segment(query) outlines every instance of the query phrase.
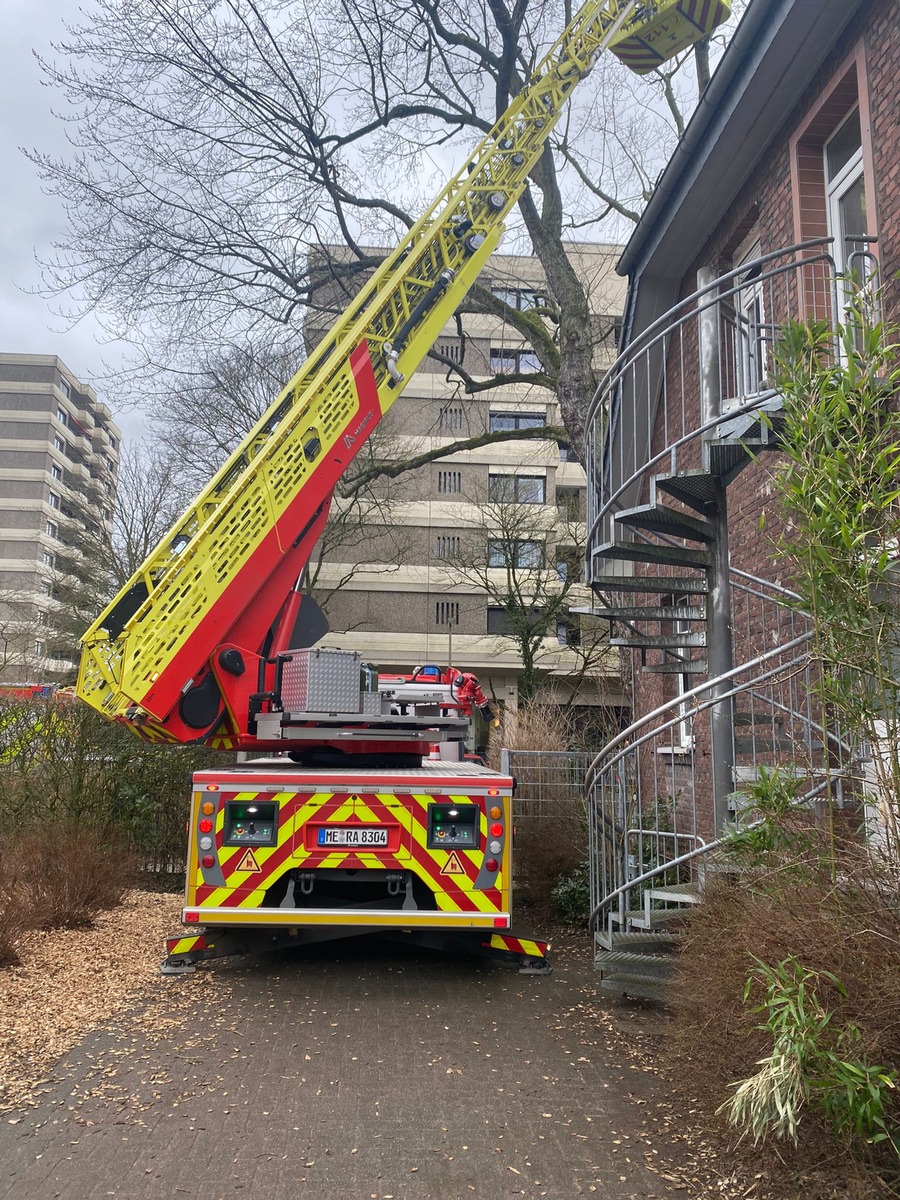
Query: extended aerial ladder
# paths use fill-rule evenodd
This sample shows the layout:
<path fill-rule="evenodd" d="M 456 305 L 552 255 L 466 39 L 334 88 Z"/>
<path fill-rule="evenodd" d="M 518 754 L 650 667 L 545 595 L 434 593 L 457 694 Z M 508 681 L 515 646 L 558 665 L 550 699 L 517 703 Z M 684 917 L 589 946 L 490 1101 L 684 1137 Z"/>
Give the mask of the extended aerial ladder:
<path fill-rule="evenodd" d="M 464 166 L 381 266 L 240 446 L 85 635 L 77 691 L 84 701 L 151 741 L 203 741 L 226 750 L 272 747 L 272 739 L 260 730 L 260 719 L 272 706 L 280 653 L 314 641 L 315 633 L 300 633 L 306 610 L 299 582 L 325 523 L 333 490 L 349 463 L 398 396 L 498 244 L 507 215 L 518 200 L 570 93 L 606 48 L 642 74 L 706 36 L 728 15 L 728 0 L 665 0 L 638 4 L 628 0 L 589 0 L 549 51 L 530 80 Z"/>

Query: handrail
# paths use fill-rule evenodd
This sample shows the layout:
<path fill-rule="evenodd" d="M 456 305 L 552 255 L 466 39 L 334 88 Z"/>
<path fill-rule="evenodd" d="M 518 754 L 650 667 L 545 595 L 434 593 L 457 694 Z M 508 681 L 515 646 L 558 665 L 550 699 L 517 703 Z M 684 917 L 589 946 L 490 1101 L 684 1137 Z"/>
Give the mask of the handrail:
<path fill-rule="evenodd" d="M 645 715 L 639 722 L 620 732 L 601 749 L 587 768 L 585 779 L 586 784 L 593 785 L 598 769 L 598 763 L 637 728 L 672 708 L 683 706 L 685 702 L 765 662 L 775 656 L 791 650 L 810 641 L 812 637 L 812 632 L 801 635 L 711 680 L 708 680 L 664 703 Z M 613 758 L 603 764 L 604 770 L 613 767 L 629 752 L 651 740 L 656 734 L 679 723 L 684 718 L 680 715 L 661 725 L 656 725 L 646 734 L 636 740 L 632 740 Z M 736 687 L 725 693 L 719 693 L 691 710 L 695 713 L 704 711 L 725 700 L 746 691 L 747 687 Z M 755 676 L 753 681 L 758 683 L 775 676 L 788 667 L 796 664 L 796 660 L 791 663 L 779 665 L 764 674 Z"/>
<path fill-rule="evenodd" d="M 777 389 L 769 389 L 764 393 L 758 393 L 743 405 L 730 409 L 727 414 L 721 414 L 703 423 L 669 444 L 661 451 L 643 463 L 615 492 L 610 494 L 602 509 L 597 515 L 587 530 L 586 545 L 590 554 L 591 537 L 620 494 L 625 491 L 639 478 L 664 459 L 671 456 L 673 452 L 697 439 L 701 435 L 728 420 L 751 413 L 762 407 L 764 403 L 778 395 Z"/>
<path fill-rule="evenodd" d="M 710 293 L 716 292 L 716 301 L 724 297 L 717 293 L 720 285 L 740 276 L 745 276 L 756 267 L 779 258 L 796 255 L 808 249 L 833 245 L 835 238 L 829 237 L 808 240 L 777 250 L 745 263 L 691 293 L 672 306 L 638 335 L 608 368 L 600 382 L 587 411 L 586 428 L 599 405 L 599 397 L 606 387 L 607 381 L 615 377 L 617 370 L 626 364 L 630 357 L 643 351 L 659 331 L 669 331 L 673 324 L 671 315 L 686 308 Z M 773 278 L 784 271 L 813 264 L 820 261 L 829 261 L 834 265 L 833 256 L 823 253 L 784 268 L 778 272 L 771 272 L 764 278 Z M 758 283 L 764 280 L 755 278 L 754 282 Z"/>

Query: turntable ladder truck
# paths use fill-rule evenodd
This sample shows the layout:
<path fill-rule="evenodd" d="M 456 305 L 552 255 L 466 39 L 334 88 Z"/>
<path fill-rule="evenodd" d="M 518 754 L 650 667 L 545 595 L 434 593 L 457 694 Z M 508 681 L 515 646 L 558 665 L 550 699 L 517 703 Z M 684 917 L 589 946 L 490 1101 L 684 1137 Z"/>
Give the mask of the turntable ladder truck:
<path fill-rule="evenodd" d="M 536 970 L 546 966 L 546 944 L 515 935 L 511 928 L 510 840 L 512 780 L 461 760 L 420 761 L 433 744 L 459 745 L 465 737 L 465 717 L 442 707 L 397 702 L 370 680 L 357 654 L 315 647 L 327 627 L 313 600 L 302 593 L 305 570 L 325 523 L 336 484 L 436 340 L 490 256 L 573 89 L 607 48 L 638 73 L 645 73 L 706 36 L 728 15 L 728 0 L 588 0 L 467 162 L 379 267 L 268 410 L 84 636 L 77 688 L 78 697 L 149 742 L 201 743 L 227 751 L 263 751 L 273 756 L 194 776 L 184 919 L 189 935 L 169 940 L 165 970 L 189 970 L 201 958 L 371 930 L 403 930 L 421 940 L 476 945 Z"/>

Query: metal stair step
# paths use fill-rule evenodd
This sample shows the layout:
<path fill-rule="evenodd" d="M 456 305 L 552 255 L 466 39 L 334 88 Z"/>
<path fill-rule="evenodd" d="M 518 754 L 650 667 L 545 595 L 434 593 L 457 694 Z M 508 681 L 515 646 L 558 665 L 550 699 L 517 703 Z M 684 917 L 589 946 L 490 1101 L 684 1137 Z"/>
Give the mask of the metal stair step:
<path fill-rule="evenodd" d="M 708 591 L 706 576 L 668 576 L 607 574 L 599 573 L 589 582 L 592 589 L 599 593 L 625 591 L 680 595 L 706 595 Z M 583 612 L 589 615 L 594 611 L 590 608 L 578 609 L 573 607 L 572 612 Z"/>
<path fill-rule="evenodd" d="M 675 949 L 684 941 L 685 935 L 681 930 L 664 928 L 655 930 L 641 929 L 622 929 L 611 931 L 596 930 L 594 934 L 595 946 L 605 951 L 622 948 L 629 948 L 635 951 L 648 950 L 651 954 L 661 948 Z"/>
<path fill-rule="evenodd" d="M 717 439 L 742 440 L 753 439 L 761 443 L 772 442 L 779 427 L 783 425 L 784 400 L 780 393 L 772 393 L 752 411 L 732 416 L 724 412 L 722 421 L 716 428 Z M 762 414 L 766 414 L 768 421 L 761 420 Z"/>
<path fill-rule="evenodd" d="M 731 482 L 747 466 L 752 462 L 758 451 L 776 448 L 769 444 L 754 443 L 749 439 L 710 441 L 704 442 L 704 458 L 711 474 L 719 479 L 723 485 Z"/>
<path fill-rule="evenodd" d="M 701 606 L 647 605 L 648 606 L 614 607 L 603 609 L 595 608 L 587 611 L 595 617 L 611 620 L 630 621 L 705 621 L 707 617 L 706 608 Z"/>
<path fill-rule="evenodd" d="M 718 480 L 709 472 L 697 469 L 683 471 L 673 475 L 653 477 L 652 483 L 655 488 L 663 491 L 673 498 L 701 513 L 705 513 L 716 501 L 718 493 Z"/>
<path fill-rule="evenodd" d="M 593 559 L 630 561 L 705 569 L 711 564 L 711 555 L 709 551 L 647 543 L 631 542 L 612 542 L 599 547 L 594 552 Z"/>
<path fill-rule="evenodd" d="M 638 648 L 658 648 L 676 650 L 687 650 L 691 648 L 704 648 L 707 643 L 705 630 L 692 633 L 681 633 L 661 635 L 650 635 L 634 634 L 620 638 L 612 637 L 608 640 L 610 645 Z"/>
<path fill-rule="evenodd" d="M 693 883 L 681 883 L 648 888 L 645 894 L 645 898 L 693 905 L 699 903 L 701 898 L 699 886 Z"/>
<path fill-rule="evenodd" d="M 647 914 L 643 908 L 628 911 L 624 914 L 628 924 L 636 930 L 655 930 L 660 926 L 665 926 L 672 922 L 686 919 L 690 913 L 690 907 L 685 906 L 662 909 L 653 909 Z"/>
<path fill-rule="evenodd" d="M 673 930 L 622 930 L 613 932 L 611 936 L 611 947 L 615 948 L 629 946 L 633 948 L 645 947 L 651 950 L 655 947 L 666 946 L 677 947 L 684 939 L 685 935 L 681 932 Z"/>
<path fill-rule="evenodd" d="M 659 1001 L 664 1001 L 667 997 L 666 980 L 654 977 L 642 977 L 634 975 L 620 977 L 601 976 L 598 982 L 601 989 L 621 995 Z"/>
<path fill-rule="evenodd" d="M 756 754 L 762 751 L 790 751 L 795 749 L 795 742 L 785 737 L 767 738 L 762 734 L 749 737 L 735 737 L 734 742 L 734 750 L 736 754 Z"/>
<path fill-rule="evenodd" d="M 707 522 L 663 505 L 645 505 L 621 511 L 615 515 L 614 519 L 618 524 L 655 533 L 709 544 L 714 541 L 715 535 L 713 527 Z"/>
<path fill-rule="evenodd" d="M 698 658 L 676 662 L 670 661 L 652 664 L 643 664 L 640 671 L 644 674 L 656 674 L 669 675 L 673 674 L 694 675 L 702 675 L 707 673 L 708 669 L 707 660 Z"/>
<path fill-rule="evenodd" d="M 605 977 L 621 975 L 625 973 L 643 976 L 657 976 L 663 978 L 671 973 L 675 959 L 674 953 L 666 954 L 644 953 L 614 949 L 599 955 L 595 958 L 595 964 Z"/>

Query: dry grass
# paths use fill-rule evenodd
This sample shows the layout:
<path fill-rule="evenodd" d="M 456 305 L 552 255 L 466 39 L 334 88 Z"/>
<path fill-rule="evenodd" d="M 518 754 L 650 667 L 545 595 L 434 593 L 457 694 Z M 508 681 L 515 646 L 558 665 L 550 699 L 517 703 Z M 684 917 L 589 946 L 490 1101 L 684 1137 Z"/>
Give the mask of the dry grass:
<path fill-rule="evenodd" d="M 519 777 L 517 781 L 519 796 L 532 792 L 543 797 L 542 811 L 538 812 L 524 806 L 518 811 L 514 801 L 514 872 L 518 899 L 531 904 L 546 917 L 552 909 L 551 895 L 559 879 L 575 870 L 586 858 L 587 827 L 585 798 L 580 790 L 537 766 L 535 778 Z M 567 711 L 557 703 L 534 704 L 504 716 L 504 726 L 492 737 L 487 764 L 499 770 L 501 747 L 514 751 L 566 752 L 573 743 L 573 729 Z"/>
<path fill-rule="evenodd" d="M 833 1014 L 834 1033 L 851 1023 L 861 1031 L 861 1050 L 869 1062 L 900 1066 L 900 928 L 894 879 L 880 878 L 860 853 L 844 855 L 836 881 L 817 864 L 815 845 L 798 862 L 787 855 L 770 859 L 769 864 L 732 884 L 721 884 L 707 890 L 706 900 L 694 915 L 671 994 L 675 1019 L 664 1057 L 665 1072 L 713 1135 L 735 1137 L 715 1111 L 732 1093 L 731 1084 L 755 1074 L 758 1060 L 772 1048 L 771 1034 L 756 1027 L 765 1018 L 749 1009 L 763 997 L 755 992 L 747 1006 L 742 998 L 746 982 L 757 960 L 772 966 L 792 955 L 807 969 L 822 974 L 817 995 Z M 782 1194 L 812 1197 L 895 1195 L 896 1160 L 889 1149 L 873 1151 L 863 1143 L 843 1144 L 813 1112 L 803 1109 L 798 1144 L 771 1141 L 764 1149 L 746 1149 L 769 1168 Z M 829 984 L 825 971 L 837 977 L 847 994 Z M 895 1105 L 892 1120 L 900 1120 L 900 1108 Z"/>

